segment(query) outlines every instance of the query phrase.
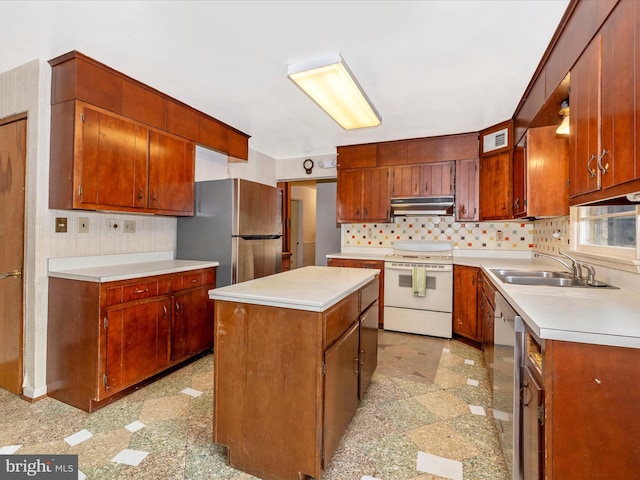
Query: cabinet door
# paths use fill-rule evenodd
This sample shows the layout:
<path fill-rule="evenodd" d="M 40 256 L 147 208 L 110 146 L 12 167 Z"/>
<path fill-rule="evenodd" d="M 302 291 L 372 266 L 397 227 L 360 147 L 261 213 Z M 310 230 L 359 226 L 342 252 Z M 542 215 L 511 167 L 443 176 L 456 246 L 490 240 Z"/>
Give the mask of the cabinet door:
<path fill-rule="evenodd" d="M 359 322 L 356 321 L 348 331 L 326 351 L 324 356 L 325 366 L 324 397 L 324 458 L 328 461 L 332 456 L 346 428 L 357 408 L 359 401 L 358 397 L 359 357 L 358 353 L 359 343 Z"/>
<path fill-rule="evenodd" d="M 366 144 L 362 145 L 354 145 L 337 147 L 338 161 L 338 168 L 349 169 L 354 168 L 375 167 L 377 164 L 377 144 Z"/>
<path fill-rule="evenodd" d="M 601 188 L 605 189 L 640 177 L 635 145 L 637 105 L 636 88 L 637 79 L 635 70 L 640 62 L 637 58 L 640 36 L 636 37 L 636 25 L 640 26 L 640 9 L 637 2 L 620 2 L 605 23 L 601 31 L 602 40 L 601 77 L 601 145 L 599 153 L 601 159 L 598 167 L 601 178 Z"/>
<path fill-rule="evenodd" d="M 77 120 L 81 123 L 75 127 L 81 131 L 81 144 L 80 151 L 76 153 L 76 162 L 74 166 L 75 176 L 79 179 L 76 194 L 80 204 L 89 208 L 95 208 L 112 206 L 117 207 L 142 208 L 146 207 L 148 151 L 148 130 L 144 127 L 118 116 L 108 114 L 79 103 Z"/>
<path fill-rule="evenodd" d="M 493 219 L 506 219 L 511 218 L 511 187 L 512 183 L 511 154 L 506 152 L 482 158 L 480 162 L 480 220 Z"/>
<path fill-rule="evenodd" d="M 523 374 L 523 420 L 523 433 L 522 431 L 523 444 L 522 448 L 524 475 L 524 480 L 542 480 L 544 477 L 544 459 L 543 455 L 544 449 L 544 391 L 529 367 L 525 367 Z"/>
<path fill-rule="evenodd" d="M 478 221 L 478 196 L 479 192 L 478 183 L 478 158 L 470 160 L 462 160 L 456 161 L 455 174 L 455 196 L 456 206 L 455 215 L 457 221 Z"/>
<path fill-rule="evenodd" d="M 208 297 L 208 287 L 202 287 L 188 290 L 172 296 L 172 303 L 173 313 L 171 323 L 171 361 L 174 362 L 213 347 L 213 303 Z"/>
<path fill-rule="evenodd" d="M 416 197 L 420 195 L 421 173 L 421 166 L 412 165 L 410 166 L 394 167 L 392 171 L 392 197 Z"/>
<path fill-rule="evenodd" d="M 399 142 L 379 143 L 377 147 L 377 166 L 382 166 L 405 165 L 407 162 L 407 150 L 408 142 L 404 141 L 397 141 Z"/>
<path fill-rule="evenodd" d="M 562 216 L 569 215 L 568 189 L 569 165 L 569 139 L 565 136 L 556 135 L 556 126 L 546 126 L 544 127 L 530 128 L 526 135 L 525 163 L 526 173 L 526 205 L 525 214 L 531 217 L 554 216 Z M 514 169 L 517 164 L 516 159 L 517 148 L 514 154 Z M 514 185 L 514 199 L 516 195 Z"/>
<path fill-rule="evenodd" d="M 444 163 L 439 163 L 423 166 L 421 168 L 421 178 L 419 195 L 423 196 L 440 195 L 453 195 L 454 162 L 448 162 Z"/>
<path fill-rule="evenodd" d="M 408 140 L 407 157 L 407 164 L 421 164 L 433 162 L 438 162 L 442 161 L 443 137 L 428 137 L 409 141 Z"/>
<path fill-rule="evenodd" d="M 599 64 L 600 60 L 600 37 L 596 37 L 588 46 L 571 71 L 570 139 L 573 156 L 570 166 L 570 197 L 595 191 L 599 188 L 599 179 L 597 163 L 597 157 L 599 153 L 599 96 L 600 74 Z"/>
<path fill-rule="evenodd" d="M 374 169 L 364 169 L 361 188 L 363 192 L 362 209 L 363 213 L 362 220 L 368 222 L 387 222 L 390 217 L 390 189 L 389 168 L 376 168 Z"/>
<path fill-rule="evenodd" d="M 361 209 L 362 203 L 362 178 L 363 174 L 361 169 L 354 169 L 344 170 L 338 169 L 337 180 L 337 202 L 336 206 L 337 222 L 342 223 L 357 222 L 362 220 L 362 213 Z"/>
<path fill-rule="evenodd" d="M 480 333 L 478 328 L 477 313 L 478 298 L 477 277 L 478 273 L 477 268 L 456 265 L 454 268 L 454 294 L 453 317 L 453 332 L 466 338 L 476 341 L 481 341 Z"/>
<path fill-rule="evenodd" d="M 514 218 L 523 217 L 527 215 L 527 205 L 526 201 L 527 195 L 527 172 L 526 168 L 527 164 L 526 157 L 526 149 L 522 146 L 518 146 L 514 149 L 513 158 L 513 199 L 512 212 Z"/>
<path fill-rule="evenodd" d="M 151 130 L 149 137 L 149 208 L 162 212 L 173 212 L 179 214 L 192 215 L 194 210 L 194 170 L 195 160 L 194 155 L 195 147 L 192 142 L 173 136 Z"/>
<path fill-rule="evenodd" d="M 377 367 L 378 329 L 379 317 L 378 319 L 379 305 L 377 300 L 360 315 L 360 346 L 359 350 L 360 366 L 359 389 L 359 397 L 361 400 L 365 392 Z"/>
<path fill-rule="evenodd" d="M 109 395 L 148 377 L 168 365 L 170 312 L 170 304 L 167 296 L 157 299 L 123 307 L 110 309 L 107 314 L 106 333 L 106 368 L 104 386 L 104 391 Z"/>

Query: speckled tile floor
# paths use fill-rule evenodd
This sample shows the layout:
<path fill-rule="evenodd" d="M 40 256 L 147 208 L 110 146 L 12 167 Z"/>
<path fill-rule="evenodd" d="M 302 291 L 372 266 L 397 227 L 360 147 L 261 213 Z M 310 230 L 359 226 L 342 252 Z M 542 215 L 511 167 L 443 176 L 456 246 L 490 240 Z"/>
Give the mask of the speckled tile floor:
<path fill-rule="evenodd" d="M 370 386 L 329 465 L 322 480 L 359 480 L 364 476 L 385 480 L 428 480 L 450 478 L 417 471 L 418 451 L 461 462 L 464 480 L 507 480 L 507 471 L 491 417 L 471 413 L 469 405 L 481 407 L 490 415 L 490 389 L 482 352 L 456 341 L 380 331 L 378 368 Z M 0 429 L 0 447 L 21 445 L 15 454 L 79 454 L 79 468 L 88 479 L 104 480 L 117 479 L 206 479 L 247 480 L 255 478 L 227 466 L 224 448 L 212 444 L 213 356 L 209 355 L 104 408 L 89 414 L 49 398 L 31 403 L 0 389 L 0 409 L 3 419 Z M 123 449 L 150 452 L 138 466 L 115 463 L 110 460 Z M 93 437 L 73 447 L 63 439 L 84 429 L 90 431 Z M 132 433 L 124 427 L 137 420 L 146 426 Z M 202 392 L 197 398 L 180 392 L 187 387 Z"/>

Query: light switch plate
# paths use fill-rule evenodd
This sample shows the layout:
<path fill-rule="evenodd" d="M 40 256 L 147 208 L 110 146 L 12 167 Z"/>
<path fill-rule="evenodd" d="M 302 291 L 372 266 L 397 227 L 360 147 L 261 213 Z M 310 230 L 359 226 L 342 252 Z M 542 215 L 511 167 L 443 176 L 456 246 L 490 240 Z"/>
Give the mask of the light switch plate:
<path fill-rule="evenodd" d="M 67 231 L 67 217 L 56 217 L 55 224 L 55 232 L 60 233 L 66 233 Z"/>

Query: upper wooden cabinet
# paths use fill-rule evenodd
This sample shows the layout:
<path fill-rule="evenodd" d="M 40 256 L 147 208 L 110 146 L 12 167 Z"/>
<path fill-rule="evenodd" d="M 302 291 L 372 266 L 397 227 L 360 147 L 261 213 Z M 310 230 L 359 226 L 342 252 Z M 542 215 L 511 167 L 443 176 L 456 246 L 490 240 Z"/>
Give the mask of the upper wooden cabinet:
<path fill-rule="evenodd" d="M 377 166 L 388 166 L 411 165 L 478 158 L 478 133 L 473 133 L 403 140 L 377 143 Z"/>
<path fill-rule="evenodd" d="M 73 51 L 48 61 L 52 67 L 52 105 L 73 100 L 79 100 L 152 127 L 177 135 L 208 148 L 224 153 L 237 160 L 248 160 L 248 135 L 121 73 L 77 51 Z"/>
<path fill-rule="evenodd" d="M 528 131 L 522 146 L 515 147 L 513 158 L 513 214 L 514 218 L 523 217 L 552 217 L 569 215 L 568 173 L 569 161 L 569 137 L 556 134 L 556 125 L 543 127 L 532 128 Z"/>
<path fill-rule="evenodd" d="M 388 222 L 390 218 L 390 192 L 389 169 L 384 168 L 338 169 L 337 192 L 337 223 L 368 222 Z"/>
<path fill-rule="evenodd" d="M 392 197 L 412 197 L 436 195 L 453 195 L 454 191 L 455 162 L 442 162 L 416 166 L 417 165 L 405 166 L 397 166 L 392 169 L 393 182 L 392 185 Z"/>
<path fill-rule="evenodd" d="M 480 220 L 487 220 L 508 219 L 512 218 L 512 155 L 510 151 L 482 158 L 480 161 L 480 197 L 479 201 L 480 205 Z"/>
<path fill-rule="evenodd" d="M 357 168 L 376 167 L 377 165 L 377 144 L 365 144 L 363 145 L 356 145 L 337 147 L 337 164 L 338 170 L 343 169 Z"/>
<path fill-rule="evenodd" d="M 55 209 L 72 209 L 105 210 L 172 215 L 193 215 L 195 152 L 194 142 L 149 128 L 142 124 L 82 102 L 70 100 L 52 106 L 52 111 L 49 206 Z"/>
<path fill-rule="evenodd" d="M 414 197 L 434 195 L 454 195 L 460 188 L 460 198 L 467 200 L 477 197 L 477 187 L 475 171 L 470 184 L 464 176 L 464 181 L 456 183 L 456 161 L 470 160 L 477 163 L 478 155 L 478 133 L 465 134 L 338 147 L 337 202 L 337 222 L 342 223 L 367 221 L 390 222 L 390 197 Z M 472 205 L 468 204 L 461 210 L 466 212 L 461 218 L 473 220 L 477 218 L 476 202 Z"/>
<path fill-rule="evenodd" d="M 640 83 L 637 78 L 640 71 L 640 62 L 636 58 L 640 45 L 640 6 L 635 2 L 620 2 L 603 25 L 598 36 L 593 39 L 571 71 L 570 111 L 571 145 L 572 161 L 570 167 L 570 204 L 575 205 L 623 195 L 640 190 L 640 163 L 638 159 L 640 151 L 635 145 L 639 122 L 637 93 Z"/>
<path fill-rule="evenodd" d="M 512 159 L 513 147 L 513 121 L 506 121 L 488 128 L 480 132 L 480 171 L 479 188 L 480 220 L 512 219 L 513 173 L 513 163 Z"/>
<path fill-rule="evenodd" d="M 479 217 L 478 207 L 479 203 L 479 191 L 478 158 L 467 160 L 457 160 L 455 163 L 455 217 L 457 221 L 478 221 Z"/>

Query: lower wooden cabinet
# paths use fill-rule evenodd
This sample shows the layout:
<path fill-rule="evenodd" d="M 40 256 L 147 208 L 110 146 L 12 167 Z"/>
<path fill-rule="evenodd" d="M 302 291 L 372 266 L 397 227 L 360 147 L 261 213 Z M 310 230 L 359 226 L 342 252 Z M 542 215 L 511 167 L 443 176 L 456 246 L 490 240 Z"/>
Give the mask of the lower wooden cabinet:
<path fill-rule="evenodd" d="M 477 343 L 479 345 L 482 341 L 482 324 L 478 320 L 478 277 L 479 269 L 475 267 L 454 265 L 453 294 L 454 298 L 453 307 L 453 330 L 454 336 L 459 336 Z"/>
<path fill-rule="evenodd" d="M 522 384 L 522 456 L 524 480 L 544 480 L 544 393 L 540 376 L 529 366 L 525 366 L 523 373 Z"/>
<path fill-rule="evenodd" d="M 637 380 L 640 376 L 640 349 L 571 342 L 545 340 L 543 385 L 544 393 L 545 478 L 551 480 L 572 478 L 607 479 L 625 479 L 636 478 L 640 469 L 640 445 L 637 440 L 640 429 L 640 418 L 637 414 L 637 409 L 640 404 L 640 391 L 637 387 Z"/>
<path fill-rule="evenodd" d="M 207 291 L 215 287 L 215 268 L 101 283 L 49 277 L 48 341 L 47 346 L 47 374 L 48 396 L 90 412 L 112 401 L 116 394 L 136 385 L 192 356 L 211 348 L 213 344 L 213 302 L 208 299 Z"/>
<path fill-rule="evenodd" d="M 484 272 L 479 271 L 478 276 L 478 315 L 477 320 L 482 329 L 482 348 L 489 375 L 490 382 L 493 382 L 493 368 L 494 356 L 493 352 L 494 348 L 494 326 L 495 304 L 495 296 L 496 290 L 492 283 Z"/>
<path fill-rule="evenodd" d="M 107 322 L 103 325 L 106 338 L 106 363 L 104 383 L 104 395 L 110 395 L 146 378 L 169 365 L 171 315 L 169 298 L 163 295 L 147 301 L 142 301 L 131 304 L 121 304 L 107 311 Z"/>
<path fill-rule="evenodd" d="M 369 384 L 377 366 L 378 328 L 378 323 L 379 301 L 377 300 L 362 312 L 359 323 L 360 325 L 360 338 L 359 357 L 360 361 L 359 390 L 359 398 L 362 398 Z"/>
<path fill-rule="evenodd" d="M 367 268 L 376 269 L 380 270 L 379 276 L 378 311 L 378 327 L 382 329 L 384 325 L 384 260 L 370 260 L 350 258 L 329 258 L 327 261 L 327 265 L 333 267 Z"/>

